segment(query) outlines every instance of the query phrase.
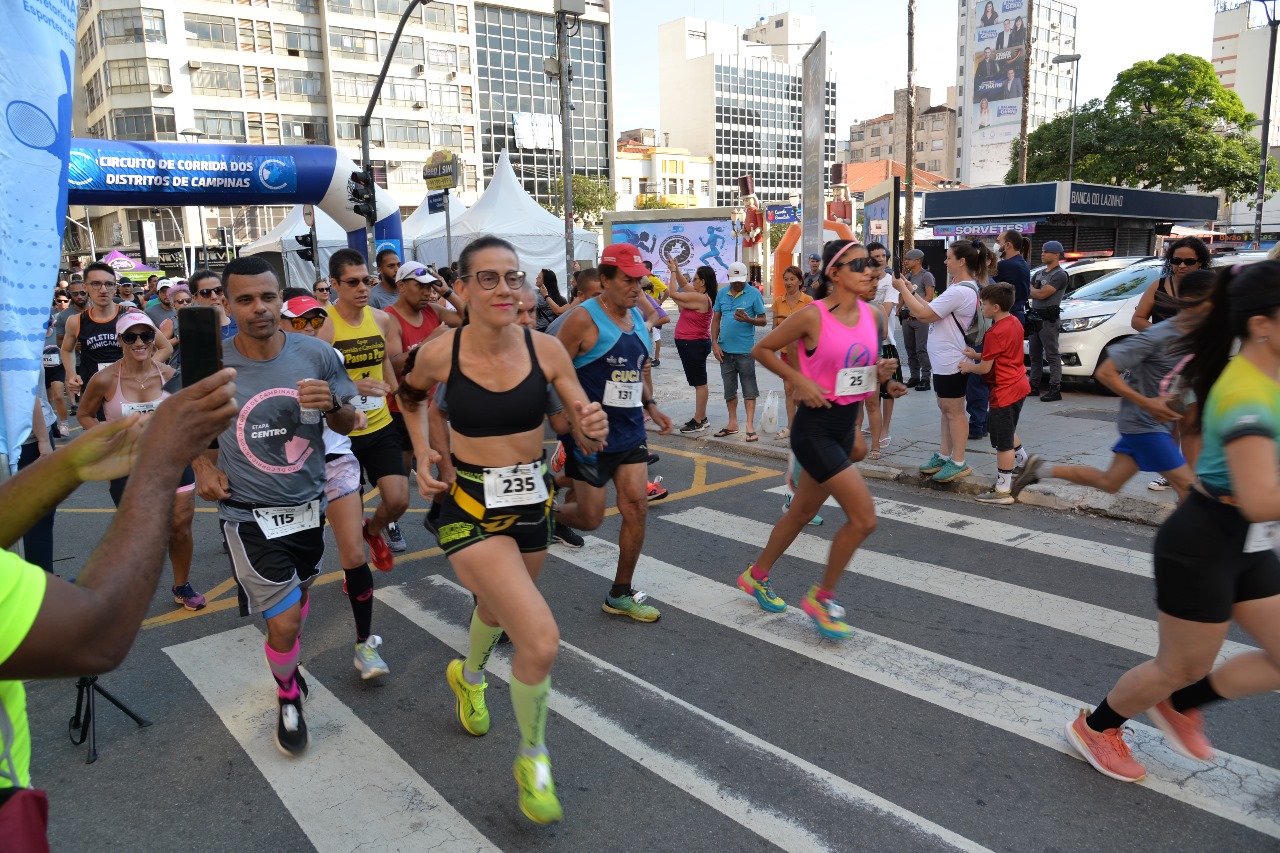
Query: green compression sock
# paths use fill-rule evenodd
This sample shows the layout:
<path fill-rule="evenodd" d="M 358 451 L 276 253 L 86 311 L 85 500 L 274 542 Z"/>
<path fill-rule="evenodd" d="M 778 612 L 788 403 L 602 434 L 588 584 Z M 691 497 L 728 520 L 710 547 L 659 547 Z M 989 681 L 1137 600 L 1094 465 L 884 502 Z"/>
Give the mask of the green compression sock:
<path fill-rule="evenodd" d="M 490 626 L 482 621 L 476 608 L 473 612 L 470 624 L 469 637 L 469 652 L 462 672 L 470 684 L 479 684 L 483 679 L 482 675 L 488 660 L 503 631 L 500 626 Z"/>
<path fill-rule="evenodd" d="M 547 712 L 547 704 L 550 688 L 550 679 L 549 675 L 536 685 L 528 685 L 512 677 L 509 684 L 513 707 L 521 733 L 521 753 L 530 755 L 545 751 L 545 731 Z"/>

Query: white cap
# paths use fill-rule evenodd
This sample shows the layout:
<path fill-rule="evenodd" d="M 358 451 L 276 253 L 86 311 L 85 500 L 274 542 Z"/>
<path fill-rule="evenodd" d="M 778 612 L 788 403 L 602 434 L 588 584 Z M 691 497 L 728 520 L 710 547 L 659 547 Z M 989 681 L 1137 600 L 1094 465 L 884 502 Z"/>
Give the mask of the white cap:
<path fill-rule="evenodd" d="M 746 264 L 739 262 L 733 262 L 728 267 L 728 282 L 746 282 L 748 279 L 748 270 Z"/>

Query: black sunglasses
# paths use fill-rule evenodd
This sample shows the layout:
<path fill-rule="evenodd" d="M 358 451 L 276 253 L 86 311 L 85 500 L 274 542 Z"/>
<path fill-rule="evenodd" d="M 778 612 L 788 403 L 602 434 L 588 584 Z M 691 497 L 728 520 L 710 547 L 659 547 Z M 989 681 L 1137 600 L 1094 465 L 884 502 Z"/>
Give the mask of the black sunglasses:
<path fill-rule="evenodd" d="M 220 286 L 210 288 L 203 288 L 198 290 L 199 295 L 203 298 L 208 298 L 214 295 L 221 295 L 224 287 Z"/>
<path fill-rule="evenodd" d="M 315 287 L 313 292 L 320 293 L 327 293 L 331 291 L 331 287 Z"/>
<path fill-rule="evenodd" d="M 833 268 L 848 267 L 851 271 L 859 273 L 869 269 L 879 269 L 882 265 L 873 258 L 866 257 L 864 258 L 857 258 L 832 264 Z"/>
<path fill-rule="evenodd" d="M 131 345 L 140 340 L 146 344 L 150 344 L 154 342 L 155 338 L 155 330 L 145 330 L 141 332 L 124 332 L 119 335 L 122 342 L 127 345 Z"/>
<path fill-rule="evenodd" d="M 183 306 L 192 304 L 193 299 L 189 298 L 184 299 L 177 299 L 173 300 L 173 305 Z"/>
<path fill-rule="evenodd" d="M 320 329 L 326 321 L 326 315 L 322 314 L 310 317 L 294 317 L 288 318 L 294 329 L 300 331 L 305 329 L 309 325 L 314 329 Z"/>
<path fill-rule="evenodd" d="M 1171 266 L 1177 266 L 1184 265 L 1189 266 L 1199 264 L 1199 258 L 1185 258 L 1173 257 L 1170 262 Z"/>

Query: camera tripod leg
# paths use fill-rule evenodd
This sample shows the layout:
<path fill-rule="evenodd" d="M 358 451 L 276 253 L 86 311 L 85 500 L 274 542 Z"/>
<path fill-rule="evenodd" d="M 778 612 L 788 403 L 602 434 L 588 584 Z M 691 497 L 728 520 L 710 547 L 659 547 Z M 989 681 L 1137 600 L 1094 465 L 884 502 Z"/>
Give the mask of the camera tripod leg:
<path fill-rule="evenodd" d="M 133 720 L 139 728 L 152 725 L 152 722 L 140 716 L 95 682 L 93 685 L 93 690 L 100 694 L 117 708 Z"/>
<path fill-rule="evenodd" d="M 139 728 L 148 726 L 152 723 L 138 715 L 105 689 L 98 685 L 96 676 L 80 677 L 76 682 L 77 696 L 75 712 L 69 723 L 68 734 L 73 745 L 82 745 L 88 742 L 87 765 L 96 762 L 98 755 L 96 744 L 95 694 L 101 694 L 104 698 L 134 721 Z"/>

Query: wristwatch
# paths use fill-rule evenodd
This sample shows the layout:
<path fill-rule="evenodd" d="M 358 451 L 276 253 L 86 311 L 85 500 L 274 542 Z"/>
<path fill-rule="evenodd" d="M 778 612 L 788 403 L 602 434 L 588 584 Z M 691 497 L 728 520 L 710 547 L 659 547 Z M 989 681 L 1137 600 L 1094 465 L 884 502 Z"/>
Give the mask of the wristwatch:
<path fill-rule="evenodd" d="M 342 408 L 343 404 L 342 400 L 336 394 L 331 392 L 332 407 L 323 413 L 326 415 L 330 415 L 336 413 Z"/>
<path fill-rule="evenodd" d="M 653 398 L 648 400 L 642 400 L 642 409 L 645 410 L 649 407 L 655 404 L 656 401 Z"/>

